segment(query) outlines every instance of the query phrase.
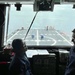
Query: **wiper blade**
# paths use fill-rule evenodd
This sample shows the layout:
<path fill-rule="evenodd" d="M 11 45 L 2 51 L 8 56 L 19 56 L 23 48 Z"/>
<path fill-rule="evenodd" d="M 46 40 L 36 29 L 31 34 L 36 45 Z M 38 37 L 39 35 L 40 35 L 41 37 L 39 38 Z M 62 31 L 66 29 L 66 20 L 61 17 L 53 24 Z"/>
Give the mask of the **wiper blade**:
<path fill-rule="evenodd" d="M 38 12 L 37 11 L 29 27 L 29 29 L 28 29 L 24 39 L 25 40 L 30 30 L 30 28 L 31 28 L 34 21 L 36 17 Z"/>

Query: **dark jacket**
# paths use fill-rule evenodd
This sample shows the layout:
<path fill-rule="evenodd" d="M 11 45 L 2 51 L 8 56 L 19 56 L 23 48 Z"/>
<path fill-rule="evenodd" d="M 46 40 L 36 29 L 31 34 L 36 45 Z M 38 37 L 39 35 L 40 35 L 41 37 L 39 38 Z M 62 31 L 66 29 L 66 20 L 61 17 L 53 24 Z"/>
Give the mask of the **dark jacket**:
<path fill-rule="evenodd" d="M 70 49 L 69 60 L 68 64 L 66 68 L 65 75 L 75 75 L 75 46 L 74 46 Z"/>
<path fill-rule="evenodd" d="M 17 75 L 21 74 L 26 75 L 32 75 L 30 67 L 30 64 L 27 58 L 25 53 L 24 53 L 20 55 L 15 54 L 15 55 L 12 60 L 9 67 L 9 71 L 10 75 Z"/>

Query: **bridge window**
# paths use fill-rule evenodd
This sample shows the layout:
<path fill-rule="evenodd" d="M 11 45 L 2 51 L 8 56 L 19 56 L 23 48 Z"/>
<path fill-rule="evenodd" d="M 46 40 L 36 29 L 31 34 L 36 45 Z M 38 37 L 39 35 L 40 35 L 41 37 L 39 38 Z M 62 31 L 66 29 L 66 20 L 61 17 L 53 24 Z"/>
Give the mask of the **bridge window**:
<path fill-rule="evenodd" d="M 8 9 L 7 7 L 6 16 L 5 35 L 4 44 L 9 43 L 11 44 L 12 40 L 16 38 L 20 38 L 24 40 L 25 42 L 26 40 L 26 44 L 29 45 L 47 45 L 51 46 L 56 45 L 67 45 L 71 46 L 72 45 L 71 38 L 71 34 L 72 36 L 71 31 L 73 30 L 75 26 L 75 10 L 73 9 L 73 5 L 71 4 L 63 4 L 59 5 L 54 5 L 54 10 L 52 11 L 40 11 L 36 14 L 36 13 L 35 11 L 34 13 L 33 6 L 34 5 L 22 5 L 21 10 L 22 11 L 16 11 L 16 7 L 13 5 L 11 5 L 10 9 L 8 30 L 8 35 L 6 36 L 7 25 Z M 33 19 L 35 15 L 35 13 L 36 15 L 35 19 L 33 20 Z M 32 25 L 30 29 L 29 28 L 30 27 L 31 23 L 33 24 Z M 29 29 L 29 33 L 28 30 L 28 28 Z M 34 23 L 31 22 L 34 21 L 32 22 Z"/>

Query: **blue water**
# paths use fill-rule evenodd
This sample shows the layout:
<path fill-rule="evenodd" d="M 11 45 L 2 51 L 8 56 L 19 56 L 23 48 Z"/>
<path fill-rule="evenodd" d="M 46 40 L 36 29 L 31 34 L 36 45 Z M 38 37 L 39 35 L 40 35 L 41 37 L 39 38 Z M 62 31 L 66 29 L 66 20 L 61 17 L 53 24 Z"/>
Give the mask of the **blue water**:
<path fill-rule="evenodd" d="M 75 27 L 75 9 L 71 8 L 74 6 L 70 4 L 66 5 L 64 4 L 62 5 L 55 5 L 54 7 L 54 11 L 53 12 L 49 11 L 47 12 L 40 12 L 42 11 L 38 12 L 38 13 L 31 28 L 31 29 L 35 28 L 39 29 L 46 28 L 46 26 L 52 26 L 56 29 L 68 34 L 70 36 L 71 36 L 71 32 Z M 10 10 L 10 14 L 9 27 L 8 34 L 12 33 L 13 32 L 17 29 L 22 28 L 20 27 L 28 28 L 29 27 L 36 12 L 33 11 L 33 6 L 22 6 L 21 11 L 16 11 L 16 9 L 13 5 Z M 7 25 L 7 20 L 6 23 Z M 7 18 L 7 15 L 6 16 Z"/>

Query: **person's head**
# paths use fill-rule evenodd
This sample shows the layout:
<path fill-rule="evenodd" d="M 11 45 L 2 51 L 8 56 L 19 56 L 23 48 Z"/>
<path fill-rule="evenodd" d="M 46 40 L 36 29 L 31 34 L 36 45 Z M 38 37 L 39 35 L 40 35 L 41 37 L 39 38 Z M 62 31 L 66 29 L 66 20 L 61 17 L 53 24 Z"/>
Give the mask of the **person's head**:
<path fill-rule="evenodd" d="M 21 39 L 14 39 L 12 43 L 13 51 L 16 53 L 21 53 L 25 51 L 26 51 L 26 44 L 24 43 L 23 42 Z"/>
<path fill-rule="evenodd" d="M 72 37 L 72 41 L 75 45 L 75 29 L 71 32 L 73 32 Z"/>

